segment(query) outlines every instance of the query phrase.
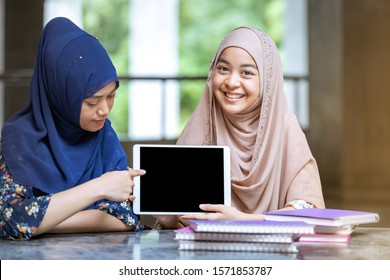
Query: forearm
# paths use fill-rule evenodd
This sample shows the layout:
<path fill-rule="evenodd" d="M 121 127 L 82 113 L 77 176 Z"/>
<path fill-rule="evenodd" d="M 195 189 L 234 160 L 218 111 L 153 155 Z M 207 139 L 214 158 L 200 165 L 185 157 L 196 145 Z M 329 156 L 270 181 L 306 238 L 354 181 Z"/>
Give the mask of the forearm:
<path fill-rule="evenodd" d="M 115 217 L 104 212 L 96 209 L 87 210 L 78 212 L 55 227 L 48 231 L 48 233 L 71 233 L 76 232 L 80 233 L 85 232 L 98 232 L 121 231 L 132 230 L 133 227 L 127 225 L 120 220 Z"/>
<path fill-rule="evenodd" d="M 41 234 L 50 230 L 71 217 L 93 203 L 103 198 L 102 194 L 98 192 L 100 188 L 96 185 L 100 183 L 99 179 L 95 179 L 90 181 L 83 184 L 62 192 L 55 194 L 52 196 L 44 217 L 40 225 L 34 235 Z"/>

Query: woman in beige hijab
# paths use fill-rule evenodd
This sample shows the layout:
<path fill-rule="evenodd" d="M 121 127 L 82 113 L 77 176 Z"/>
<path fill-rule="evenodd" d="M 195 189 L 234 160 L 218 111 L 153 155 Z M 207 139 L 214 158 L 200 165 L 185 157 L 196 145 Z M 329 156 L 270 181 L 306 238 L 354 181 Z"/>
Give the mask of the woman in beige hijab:
<path fill-rule="evenodd" d="M 221 43 L 211 64 L 207 81 L 201 100 L 178 140 L 176 144 L 217 145 L 225 145 L 231 148 L 231 170 L 232 206 L 204 204 L 199 207 L 208 212 L 204 214 L 181 216 L 185 219 L 263 219 L 262 213 L 268 211 L 314 207 L 325 208 L 317 165 L 312 155 L 304 134 L 294 114 L 288 109 L 284 92 L 282 64 L 277 48 L 269 36 L 260 30 L 247 27 L 239 27 L 230 32 Z M 159 218 L 159 223 L 163 225 L 172 224 L 172 220 Z"/>

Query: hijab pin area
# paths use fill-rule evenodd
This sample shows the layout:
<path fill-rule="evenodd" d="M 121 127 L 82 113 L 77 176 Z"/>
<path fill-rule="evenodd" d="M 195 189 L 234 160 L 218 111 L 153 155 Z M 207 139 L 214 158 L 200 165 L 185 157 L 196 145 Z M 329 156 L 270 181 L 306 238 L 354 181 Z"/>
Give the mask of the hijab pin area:
<path fill-rule="evenodd" d="M 75 58 L 73 63 L 77 63 L 79 60 L 83 59 L 83 56 L 80 55 L 79 57 Z"/>

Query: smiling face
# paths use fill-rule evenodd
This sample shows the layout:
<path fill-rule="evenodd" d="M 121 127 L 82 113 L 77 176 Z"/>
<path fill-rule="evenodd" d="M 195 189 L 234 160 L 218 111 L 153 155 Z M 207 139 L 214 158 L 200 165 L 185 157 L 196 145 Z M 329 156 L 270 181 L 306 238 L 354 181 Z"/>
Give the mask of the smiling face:
<path fill-rule="evenodd" d="M 256 64 L 252 57 L 243 49 L 235 47 L 229 47 L 222 52 L 219 58 L 214 72 L 212 84 L 214 96 L 215 96 L 219 104 L 224 112 L 232 115 L 246 113 L 260 95 L 260 81 L 259 72 Z"/>
<path fill-rule="evenodd" d="M 107 117 L 113 106 L 117 86 L 116 82 L 112 82 L 97 92 L 92 96 L 83 100 L 80 117 L 80 127 L 85 130 L 91 132 L 95 132 L 101 129 L 103 126 Z"/>

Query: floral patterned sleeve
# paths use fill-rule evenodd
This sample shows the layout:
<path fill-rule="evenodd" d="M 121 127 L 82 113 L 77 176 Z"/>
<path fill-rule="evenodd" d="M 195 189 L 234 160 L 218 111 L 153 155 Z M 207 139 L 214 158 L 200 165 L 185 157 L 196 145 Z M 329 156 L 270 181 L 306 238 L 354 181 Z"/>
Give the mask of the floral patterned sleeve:
<path fill-rule="evenodd" d="M 51 196 L 49 195 L 34 197 L 32 187 L 17 184 L 12 177 L 7 167 L 2 154 L 0 152 L 0 238 L 4 239 L 19 240 L 27 240 L 31 238 L 40 224 L 46 212 Z"/>
<path fill-rule="evenodd" d="M 118 202 L 109 201 L 105 201 L 100 203 L 99 203 L 97 207 L 96 208 L 100 210 L 117 218 L 127 225 L 132 226 L 134 227 L 135 231 L 141 231 L 146 229 L 150 229 L 151 228 L 146 225 L 141 224 L 139 216 L 133 213 L 133 209 L 132 204 L 130 201 Z"/>

